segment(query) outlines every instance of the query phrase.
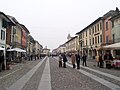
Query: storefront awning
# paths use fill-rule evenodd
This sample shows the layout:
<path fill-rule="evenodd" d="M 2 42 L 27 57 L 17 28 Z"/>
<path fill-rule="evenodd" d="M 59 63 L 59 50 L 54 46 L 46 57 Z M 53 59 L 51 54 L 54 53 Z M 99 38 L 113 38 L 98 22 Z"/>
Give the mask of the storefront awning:
<path fill-rule="evenodd" d="M 14 48 L 6 50 L 8 51 L 12 51 L 23 52 L 27 52 L 25 50 L 18 48 Z"/>
<path fill-rule="evenodd" d="M 114 43 L 116 44 L 106 45 L 108 46 L 103 46 L 103 48 L 114 49 L 120 49 L 120 43 Z"/>
<path fill-rule="evenodd" d="M 5 48 L 0 47 L 0 50 L 5 50 Z"/>

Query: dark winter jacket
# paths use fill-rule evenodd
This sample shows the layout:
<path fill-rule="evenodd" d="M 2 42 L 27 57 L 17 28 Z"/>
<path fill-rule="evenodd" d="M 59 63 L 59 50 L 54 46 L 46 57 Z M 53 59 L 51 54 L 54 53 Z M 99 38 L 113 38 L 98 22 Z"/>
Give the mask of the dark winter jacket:
<path fill-rule="evenodd" d="M 67 59 L 65 54 L 62 55 L 63 59 L 63 62 L 67 62 Z"/>
<path fill-rule="evenodd" d="M 86 54 L 85 56 L 84 54 L 82 57 L 83 60 L 86 60 L 87 58 Z"/>
<path fill-rule="evenodd" d="M 76 54 L 76 61 L 80 61 L 80 55 L 78 54 Z"/>
<path fill-rule="evenodd" d="M 0 64 L 4 62 L 4 56 L 0 56 Z"/>

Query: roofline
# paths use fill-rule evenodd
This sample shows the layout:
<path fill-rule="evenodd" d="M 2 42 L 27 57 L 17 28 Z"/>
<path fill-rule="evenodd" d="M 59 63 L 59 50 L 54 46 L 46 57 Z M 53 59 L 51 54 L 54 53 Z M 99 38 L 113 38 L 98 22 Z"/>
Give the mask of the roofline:
<path fill-rule="evenodd" d="M 110 18 L 109 20 L 113 20 L 119 18 L 120 18 L 120 13 L 118 13 L 118 14 Z"/>
<path fill-rule="evenodd" d="M 30 33 L 28 29 L 27 29 L 25 25 L 21 24 L 20 24 L 23 28 L 24 29 L 28 32 L 29 35 Z"/>
<path fill-rule="evenodd" d="M 76 36 L 72 38 L 65 43 L 65 44 L 78 37 Z"/>
<path fill-rule="evenodd" d="M 102 20 L 102 17 L 100 17 L 94 21 L 86 27 L 79 32 L 75 34 L 78 35 L 79 34 L 91 26 L 92 26 L 99 21 Z"/>
<path fill-rule="evenodd" d="M 6 15 L 2 12 L 0 12 L 0 14 L 2 14 L 11 22 L 14 27 L 16 25 L 9 19 L 7 15 Z"/>

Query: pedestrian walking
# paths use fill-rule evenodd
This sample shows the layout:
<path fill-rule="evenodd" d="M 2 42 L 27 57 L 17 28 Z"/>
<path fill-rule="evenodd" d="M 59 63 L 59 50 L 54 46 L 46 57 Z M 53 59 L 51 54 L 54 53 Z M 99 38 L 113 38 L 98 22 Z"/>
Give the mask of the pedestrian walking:
<path fill-rule="evenodd" d="M 99 54 L 99 67 L 102 68 L 103 68 L 103 61 L 102 54 Z"/>
<path fill-rule="evenodd" d="M 79 51 L 76 55 L 76 59 L 77 65 L 77 69 L 80 69 L 80 58 Z"/>
<path fill-rule="evenodd" d="M 109 52 L 108 52 L 104 55 L 104 59 L 106 63 L 106 68 L 107 68 L 111 69 L 113 61 L 113 58 L 111 53 Z"/>
<path fill-rule="evenodd" d="M 113 57 L 111 53 L 109 51 L 108 57 L 109 55 L 109 60 L 113 60 Z"/>
<path fill-rule="evenodd" d="M 67 57 L 66 57 L 65 53 L 62 55 L 63 59 L 63 67 L 66 68 Z"/>
<path fill-rule="evenodd" d="M 71 61 L 74 69 L 76 67 L 75 63 L 76 57 L 74 53 L 71 55 Z"/>
<path fill-rule="evenodd" d="M 113 63 L 113 57 L 110 51 L 108 55 L 109 57 L 110 67 L 109 67 L 111 70 Z"/>
<path fill-rule="evenodd" d="M 87 66 L 86 62 L 87 58 L 87 56 L 83 51 L 82 61 L 83 59 L 83 67 L 84 65 Z"/>
<path fill-rule="evenodd" d="M 107 52 L 106 52 L 104 56 L 104 60 L 108 60 L 109 58 L 109 56 Z"/>
<path fill-rule="evenodd" d="M 100 62 L 99 59 L 99 55 L 96 56 L 97 65 L 99 68 L 100 64 L 99 66 Z"/>
<path fill-rule="evenodd" d="M 62 57 L 60 53 L 59 56 L 59 67 L 62 67 Z"/>

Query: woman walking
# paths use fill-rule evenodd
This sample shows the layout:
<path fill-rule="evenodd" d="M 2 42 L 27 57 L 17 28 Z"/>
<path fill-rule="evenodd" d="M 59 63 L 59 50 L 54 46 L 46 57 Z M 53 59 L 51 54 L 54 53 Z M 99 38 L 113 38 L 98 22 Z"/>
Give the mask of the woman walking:
<path fill-rule="evenodd" d="M 62 67 L 62 57 L 60 53 L 59 56 L 59 67 Z"/>
<path fill-rule="evenodd" d="M 77 69 L 80 69 L 80 58 L 79 51 L 76 55 L 76 59 L 77 65 Z"/>
<path fill-rule="evenodd" d="M 75 65 L 75 61 L 76 59 L 75 54 L 72 54 L 71 59 L 71 61 L 74 69 L 76 66 Z"/>

